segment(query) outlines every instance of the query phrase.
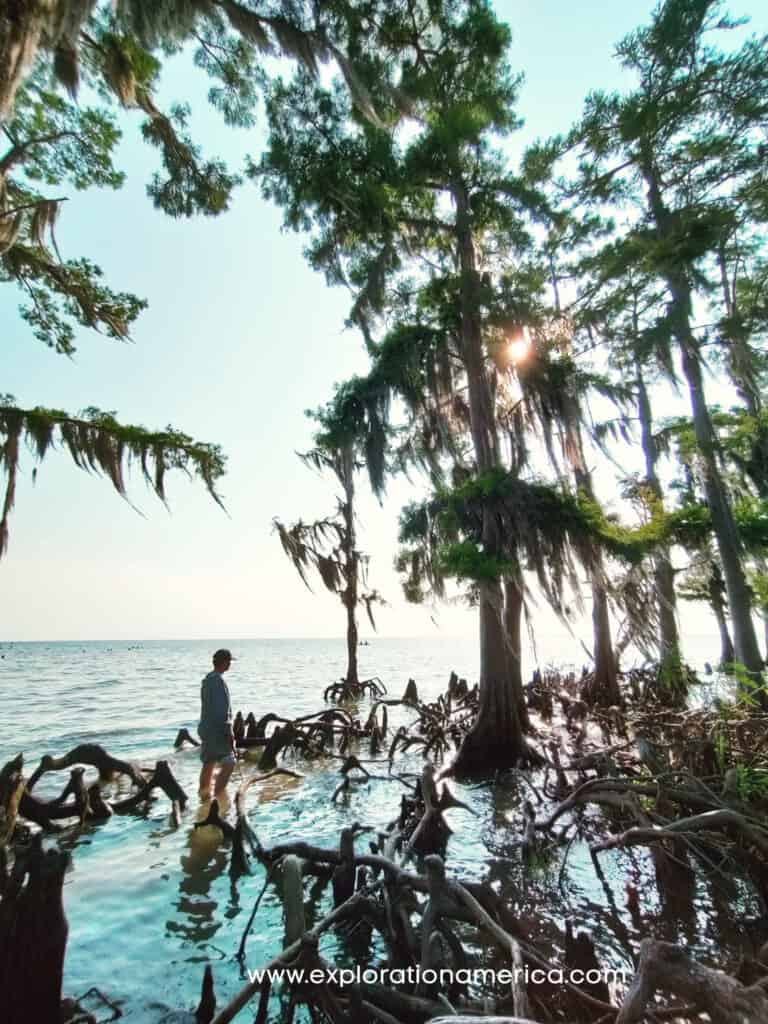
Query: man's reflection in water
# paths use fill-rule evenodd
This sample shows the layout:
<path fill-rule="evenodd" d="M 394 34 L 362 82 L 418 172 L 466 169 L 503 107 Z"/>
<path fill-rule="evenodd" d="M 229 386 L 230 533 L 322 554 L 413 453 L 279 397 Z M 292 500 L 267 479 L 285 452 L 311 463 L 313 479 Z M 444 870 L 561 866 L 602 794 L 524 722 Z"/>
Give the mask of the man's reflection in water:
<path fill-rule="evenodd" d="M 231 845 L 225 842 L 221 830 L 213 825 L 190 829 L 187 844 L 187 852 L 181 856 L 182 876 L 179 899 L 174 906 L 179 915 L 166 923 L 167 933 L 179 936 L 197 944 L 204 944 L 212 938 L 226 921 L 237 916 L 241 909 L 238 888 L 232 885 L 225 893 L 222 888 L 218 899 L 206 898 L 217 879 L 228 871 L 231 854 Z M 302 784 L 304 778 L 278 774 L 260 783 L 254 803 L 262 804 L 285 797 Z M 228 794 L 222 794 L 218 800 L 220 816 L 225 819 L 232 804 Z M 205 820 L 211 808 L 211 801 L 203 801 L 196 812 L 197 823 Z"/>
<path fill-rule="evenodd" d="M 219 911 L 219 901 L 208 897 L 213 883 L 227 871 L 230 854 L 220 829 L 214 826 L 191 828 L 187 842 L 187 852 L 181 856 L 182 877 L 179 888 L 180 896 L 175 905 L 179 917 L 166 923 L 167 933 L 181 936 L 194 943 L 204 943 L 210 940 L 223 924 L 223 914 Z M 201 804 L 197 816 L 198 821 L 205 820 L 210 809 L 210 801 Z M 222 815 L 226 814 L 226 807 L 220 807 Z"/>

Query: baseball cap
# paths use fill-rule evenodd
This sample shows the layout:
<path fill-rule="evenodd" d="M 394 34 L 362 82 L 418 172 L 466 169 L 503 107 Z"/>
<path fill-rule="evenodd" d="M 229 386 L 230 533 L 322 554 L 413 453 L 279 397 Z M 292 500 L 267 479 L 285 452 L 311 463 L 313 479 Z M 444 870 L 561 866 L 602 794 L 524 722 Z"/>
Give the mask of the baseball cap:
<path fill-rule="evenodd" d="M 233 656 L 230 650 L 222 648 L 215 651 L 212 659 L 214 663 L 229 660 L 231 661 L 236 660 Z"/>

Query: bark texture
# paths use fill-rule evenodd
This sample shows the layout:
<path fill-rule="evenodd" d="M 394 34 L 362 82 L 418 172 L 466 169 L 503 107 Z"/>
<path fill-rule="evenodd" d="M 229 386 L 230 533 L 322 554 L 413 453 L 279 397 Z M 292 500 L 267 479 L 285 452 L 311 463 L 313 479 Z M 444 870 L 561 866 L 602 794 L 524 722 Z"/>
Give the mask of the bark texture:
<path fill-rule="evenodd" d="M 615 1024 L 636 1024 L 646 1018 L 646 1008 L 658 990 L 673 994 L 695 1005 L 708 1014 L 712 1024 L 764 1024 L 768 1017 L 768 995 L 760 985 L 745 987 L 735 979 L 721 972 L 700 965 L 688 957 L 683 950 L 668 942 L 646 939 L 641 944 L 640 960 L 636 976 L 626 996 Z"/>
<path fill-rule="evenodd" d="M 455 764 L 456 771 L 475 773 L 516 764 L 525 748 L 521 724 L 511 678 L 505 626 L 504 601 L 501 583 L 498 579 L 483 579 L 478 583 L 479 598 L 480 665 L 478 718 L 464 740 Z M 485 358 L 480 314 L 479 281 L 468 191 L 464 181 L 455 181 L 452 190 L 456 211 L 456 232 L 460 270 L 461 348 L 467 376 L 471 431 L 478 474 L 483 474 L 501 465 L 493 395 Z M 501 542 L 496 521 L 489 509 L 483 516 L 482 537 L 483 552 L 490 557 L 498 557 L 501 551 Z"/>

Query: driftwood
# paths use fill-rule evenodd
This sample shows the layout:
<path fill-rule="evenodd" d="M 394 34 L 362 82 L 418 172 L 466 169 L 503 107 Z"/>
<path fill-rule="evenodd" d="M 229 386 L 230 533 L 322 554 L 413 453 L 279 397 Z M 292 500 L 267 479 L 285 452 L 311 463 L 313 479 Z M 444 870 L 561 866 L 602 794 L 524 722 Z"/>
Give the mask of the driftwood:
<path fill-rule="evenodd" d="M 443 816 L 443 809 L 435 781 L 435 770 L 433 765 L 427 763 L 422 772 L 419 794 L 423 803 L 424 811 L 408 843 L 408 849 L 420 853 L 443 851 L 451 831 Z"/>
<path fill-rule="evenodd" d="M 422 968 L 440 966 L 442 961 L 441 946 L 446 944 L 454 970 L 466 963 L 465 954 L 449 922 L 458 921 L 474 924 L 520 968 L 526 960 L 547 970 L 552 966 L 545 957 L 502 926 L 496 916 L 498 897 L 486 887 L 459 883 L 447 878 L 443 859 L 434 854 L 424 857 L 425 875 L 412 875 L 382 854 L 353 854 L 353 828 L 344 831 L 339 850 L 326 850 L 304 843 L 281 844 L 263 852 L 264 862 L 272 864 L 294 857 L 310 863 L 320 861 L 336 866 L 337 896 L 341 895 L 341 882 L 347 892 L 353 883 L 352 865 L 367 867 L 384 876 L 353 893 L 311 931 L 298 936 L 303 908 L 298 859 L 294 861 L 293 882 L 288 886 L 284 875 L 283 890 L 287 920 L 299 920 L 299 925 L 291 926 L 284 952 L 267 966 L 296 965 L 296 957 L 314 943 L 321 932 L 332 926 L 355 907 L 355 920 L 367 919 L 383 934 L 390 948 L 399 948 L 410 927 L 407 922 L 404 931 L 394 923 L 399 916 L 397 892 L 417 891 L 427 893 L 428 899 L 422 909 L 421 942 L 405 941 L 405 948 L 414 951 Z M 439 1012 L 439 1002 L 378 986 L 360 985 L 359 998 L 383 1012 L 392 1014 L 399 1019 L 424 1019 Z M 216 1019 L 216 1024 L 230 1020 L 258 992 L 261 997 L 257 1021 L 266 1013 L 267 989 L 255 981 L 248 985 Z M 602 1012 L 618 1012 L 607 1002 L 567 982 L 566 987 L 587 1005 Z M 530 1013 L 527 993 L 518 973 L 512 991 L 517 1016 Z M 371 894 L 380 888 L 390 912 L 382 914 L 382 905 L 371 901 Z M 407 904 L 406 918 L 420 909 L 412 902 Z M 296 993 L 296 999 L 307 998 L 306 994 Z"/>
<path fill-rule="evenodd" d="M 289 946 L 302 939 L 306 931 L 302 877 L 302 861 L 294 855 L 289 855 L 282 860 L 282 878 L 283 900 L 285 915 L 285 941 L 284 946 Z"/>
<path fill-rule="evenodd" d="M 662 990 L 694 1003 L 699 1013 L 706 1012 L 713 1024 L 764 1024 L 768 1019 L 768 995 L 760 983 L 747 988 L 735 979 L 719 971 L 704 967 L 688 957 L 682 949 L 670 943 L 645 938 L 640 947 L 640 959 L 636 975 L 625 998 L 615 1024 L 635 1024 L 645 1019 L 647 1006 L 657 991 Z"/>
<path fill-rule="evenodd" d="M 335 909 L 319 926 L 322 931 L 337 912 L 354 905 L 358 921 L 377 930 L 389 951 L 390 961 L 421 964 L 422 968 L 462 963 L 463 949 L 453 929 L 455 921 L 473 924 L 518 968 L 530 963 L 546 970 L 554 966 L 525 939 L 495 893 L 479 885 L 463 885 L 446 877 L 444 862 L 433 852 L 444 845 L 442 812 L 449 806 L 461 806 L 447 789 L 439 793 L 432 764 L 427 766 L 413 795 L 404 796 L 402 812 L 366 854 L 354 851 L 354 829 L 344 830 L 338 849 L 323 849 L 306 842 L 281 843 L 258 854 L 266 865 L 276 865 L 290 855 L 303 861 L 303 874 L 332 871 Z M 620 709 L 608 708 L 602 728 L 606 746 L 589 753 L 584 703 L 568 699 L 568 723 L 580 735 L 571 739 L 571 755 L 565 768 L 555 756 L 557 807 L 537 820 L 531 802 L 523 805 L 526 841 L 530 850 L 549 841 L 545 836 L 562 816 L 590 802 L 629 812 L 638 825 L 591 847 L 593 852 L 645 841 L 678 840 L 694 832 L 725 830 L 760 857 L 768 857 L 768 834 L 758 821 L 741 811 L 727 785 L 712 789 L 670 765 L 680 762 L 653 762 L 664 774 L 650 779 L 634 758 L 613 759 L 628 747 L 628 741 L 610 744 L 611 732 L 623 734 L 625 721 Z M 337 1019 L 358 1020 L 362 1014 L 389 1024 L 395 1021 L 424 1021 L 445 997 L 428 990 L 412 993 L 385 986 L 363 985 L 329 993 L 329 1004 L 314 1002 L 312 993 L 291 990 L 292 1007 L 301 1001 Z M 438 753 L 461 732 L 464 711 L 471 715 L 471 694 L 459 695 L 457 680 L 452 694 L 426 705 L 413 694 L 413 723 L 398 729 L 390 747 L 390 759 L 396 750 L 419 746 L 423 754 Z M 291 722 L 301 741 L 293 749 L 310 753 L 340 735 L 340 753 L 350 741 L 368 736 L 373 752 L 379 750 L 388 726 L 386 707 L 403 702 L 388 699 L 375 702 L 365 724 L 320 719 L 305 737 L 302 723 Z M 585 1006 L 585 1012 L 614 1022 L 619 1012 L 610 1002 L 605 984 L 591 988 L 565 982 L 566 991 Z M 314 930 L 298 937 L 273 964 L 321 964 Z M 565 965 L 596 964 L 594 948 L 587 937 L 567 932 L 565 947 Z M 524 984 L 517 979 L 511 992 L 515 1017 L 505 1018 L 508 1022 L 534 1019 L 539 1005 L 531 1004 Z M 342 766 L 343 780 L 333 798 L 349 790 L 355 771 L 367 782 L 377 778 L 351 753 Z M 422 854 L 424 874 L 410 873 L 393 860 L 397 850 Z M 245 989 L 238 998 L 241 1007 L 254 995 L 261 995 L 256 1021 L 265 1022 L 269 990 L 256 986 L 249 997 Z M 590 779 L 571 790 L 566 771 L 586 772 L 611 772 L 614 777 Z M 647 815 L 638 800 L 642 795 L 657 800 L 657 817 Z M 684 1014 L 686 1006 L 653 1013 L 661 1019 Z M 673 822 L 672 803 L 694 814 Z M 304 902 L 300 884 L 288 903 Z M 632 773 L 628 779 L 615 778 L 617 766 Z M 420 907 L 414 895 L 425 892 L 427 899 Z M 468 1007 L 456 1001 L 460 1020 Z M 693 1003 L 693 995 L 671 989 Z M 232 1017 L 219 1016 L 217 1024 Z"/>
<path fill-rule="evenodd" d="M 406 688 L 403 694 L 402 702 L 406 704 L 418 704 L 419 700 L 417 685 L 413 678 L 409 678 Z"/>
<path fill-rule="evenodd" d="M 167 761 L 163 760 L 157 762 L 148 780 L 142 776 L 142 783 L 136 794 L 111 804 L 113 811 L 123 813 L 134 810 L 139 806 L 150 799 L 154 790 L 158 788 L 164 792 L 171 802 L 178 802 L 180 809 L 184 810 L 188 801 L 188 797 L 175 778 Z"/>
<path fill-rule="evenodd" d="M 122 1011 L 118 1005 L 101 992 L 101 990 L 94 986 L 77 998 L 66 997 L 62 1000 L 61 1009 L 61 1021 L 65 1024 L 109 1024 L 123 1016 Z M 111 1015 L 107 1017 L 96 1017 L 94 1013 L 83 1008 L 86 1001 L 92 1001 L 97 1003 L 100 1009 L 108 1009 Z"/>
<path fill-rule="evenodd" d="M 335 868 L 332 875 L 332 886 L 334 907 L 338 907 L 353 895 L 354 891 L 357 872 L 355 860 L 354 842 L 357 826 L 353 825 L 352 827 L 344 828 L 341 833 L 339 848 L 340 863 Z"/>
<path fill-rule="evenodd" d="M 266 741 L 258 766 L 261 771 L 270 771 L 276 767 L 278 754 L 285 748 L 291 745 L 298 735 L 296 727 L 289 721 L 283 726 L 275 729 Z"/>
<path fill-rule="evenodd" d="M 412 1021 L 423 1021 L 434 1018 L 447 1010 L 446 1001 L 401 992 L 392 987 L 372 983 L 360 985 L 361 992 L 368 997 L 367 1004 L 371 1010 L 377 1009 L 379 1013 L 382 1008 L 395 1016 L 395 1020 Z M 481 1003 L 468 1007 L 468 1011 L 480 1015 L 483 1009 Z M 480 1017 L 476 1015 L 473 1019 L 479 1023 Z"/>
<path fill-rule="evenodd" d="M 263 859 L 263 850 L 256 834 L 248 822 L 246 810 L 245 799 L 249 788 L 256 783 L 264 781 L 277 775 L 286 775 L 293 778 L 303 779 L 303 774 L 284 768 L 276 768 L 265 773 L 252 775 L 240 785 L 235 797 L 236 822 L 232 835 L 232 854 L 230 864 L 230 877 L 235 881 L 242 876 L 251 874 L 251 855 Z"/>
<path fill-rule="evenodd" d="M 544 819 L 536 821 L 535 826 L 537 830 L 549 831 L 562 816 L 577 807 L 587 803 L 605 803 L 611 806 L 617 806 L 617 797 L 658 796 L 660 791 L 660 782 L 639 783 L 629 780 L 594 778 L 582 783 Z M 663 785 L 663 793 L 666 798 L 681 805 L 705 812 L 723 809 L 719 801 L 701 790 L 690 787 L 674 787 Z"/>

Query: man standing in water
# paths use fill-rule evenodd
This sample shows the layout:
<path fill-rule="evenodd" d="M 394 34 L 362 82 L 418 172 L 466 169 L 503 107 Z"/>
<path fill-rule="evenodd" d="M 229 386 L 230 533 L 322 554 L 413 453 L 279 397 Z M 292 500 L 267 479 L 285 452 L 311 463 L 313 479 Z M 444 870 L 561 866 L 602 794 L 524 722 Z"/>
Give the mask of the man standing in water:
<path fill-rule="evenodd" d="M 203 679 L 201 689 L 201 715 L 198 731 L 201 741 L 200 755 L 202 763 L 200 778 L 200 796 L 202 800 L 210 799 L 215 766 L 220 766 L 216 776 L 213 795 L 216 799 L 223 795 L 235 764 L 235 743 L 232 725 L 232 715 L 229 691 L 222 675 L 229 669 L 233 659 L 230 650 L 220 649 L 213 654 L 213 670 Z"/>

